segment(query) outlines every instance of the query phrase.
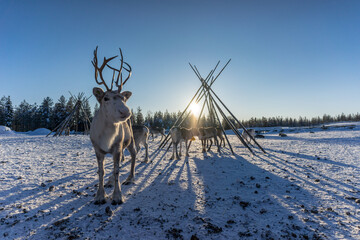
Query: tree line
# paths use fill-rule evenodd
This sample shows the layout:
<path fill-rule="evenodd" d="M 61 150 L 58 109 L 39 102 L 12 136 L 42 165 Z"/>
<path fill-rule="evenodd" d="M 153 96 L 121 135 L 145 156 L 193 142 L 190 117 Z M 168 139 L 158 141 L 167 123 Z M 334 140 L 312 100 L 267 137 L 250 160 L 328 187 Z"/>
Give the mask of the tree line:
<path fill-rule="evenodd" d="M 25 100 L 22 101 L 19 106 L 14 107 L 11 100 L 10 96 L 7 97 L 3 96 L 0 100 L 0 124 L 8 127 L 18 132 L 25 132 L 34 130 L 40 128 L 46 128 L 52 130 L 66 118 L 73 110 L 77 100 L 74 96 L 67 99 L 63 96 L 60 97 L 56 103 L 49 97 L 45 97 L 40 105 L 34 104 L 30 104 Z M 81 132 L 85 130 L 85 118 L 81 115 L 87 114 L 91 119 L 92 115 L 90 105 L 87 99 L 81 99 L 83 108 L 83 111 L 76 111 L 72 120 L 72 130 L 76 129 Z"/>
<path fill-rule="evenodd" d="M 44 98 L 40 105 L 34 104 L 30 104 L 24 100 L 18 106 L 14 107 L 11 100 L 10 96 L 3 96 L 0 100 L 0 125 L 7 126 L 16 131 L 21 132 L 25 132 L 34 130 L 40 128 L 54 129 L 59 124 L 73 111 L 77 98 L 71 97 L 67 100 L 63 95 L 58 99 L 56 103 L 49 97 Z M 343 113 L 336 116 L 331 116 L 326 114 L 321 117 L 306 118 L 306 117 L 293 118 L 289 117 L 272 117 L 252 118 L 248 120 L 242 120 L 241 123 L 246 127 L 294 127 L 313 126 L 320 125 L 332 122 L 360 121 L 360 113 L 346 115 Z M 160 127 L 167 129 L 171 128 L 176 121 L 181 116 L 181 112 L 158 111 L 154 112 L 148 111 L 145 115 L 140 107 L 135 110 L 132 109 L 133 115 L 132 120 L 133 124 Z M 88 99 L 81 99 L 83 108 L 83 111 L 77 110 L 74 115 L 71 131 L 76 131 L 83 132 L 85 129 L 85 114 L 91 119 L 100 106 L 96 104 L 92 112 Z M 188 116 L 181 126 L 190 127 L 198 125 L 198 119 L 192 114 L 185 113 Z M 213 125 L 212 119 L 208 116 L 202 116 L 199 122 L 199 126 L 209 126 Z M 237 121 L 229 115 L 228 120 L 238 128 L 240 127 Z M 230 129 L 229 124 L 223 119 L 221 123 L 225 129 Z"/>
<path fill-rule="evenodd" d="M 271 117 L 251 118 L 248 120 L 241 120 L 241 124 L 248 128 L 253 127 L 295 127 L 316 126 L 330 123 L 337 122 L 360 121 L 360 113 L 346 115 L 342 112 L 340 115 L 332 116 L 325 114 L 321 117 L 312 117 L 314 118 L 300 117 L 296 118 L 277 116 L 279 117 Z M 133 121 L 134 124 L 161 127 L 168 129 L 172 126 L 181 115 L 181 112 L 176 112 L 170 113 L 166 110 L 165 112 L 157 111 L 154 113 L 148 111 L 144 118 L 141 108 L 139 106 L 136 111 L 132 111 L 134 116 Z M 195 126 L 198 124 L 198 120 L 193 114 L 189 114 L 187 119 L 182 124 L 182 126 L 189 127 Z M 214 121 L 208 116 L 202 116 L 199 122 L 199 126 L 212 126 Z M 231 116 L 227 116 L 228 119 L 235 127 L 240 128 L 240 124 Z M 231 128 L 225 119 L 221 119 L 221 125 L 227 130 Z M 218 125 L 215 119 L 215 125 Z"/>

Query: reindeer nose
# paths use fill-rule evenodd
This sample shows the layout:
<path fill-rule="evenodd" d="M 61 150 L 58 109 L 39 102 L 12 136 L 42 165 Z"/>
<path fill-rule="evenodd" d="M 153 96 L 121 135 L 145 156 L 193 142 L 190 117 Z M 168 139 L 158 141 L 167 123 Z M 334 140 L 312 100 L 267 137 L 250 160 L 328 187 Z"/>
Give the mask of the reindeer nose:
<path fill-rule="evenodd" d="M 125 115 L 129 114 L 129 111 L 124 110 L 126 111 L 123 110 L 119 110 L 119 112 L 121 115 Z"/>

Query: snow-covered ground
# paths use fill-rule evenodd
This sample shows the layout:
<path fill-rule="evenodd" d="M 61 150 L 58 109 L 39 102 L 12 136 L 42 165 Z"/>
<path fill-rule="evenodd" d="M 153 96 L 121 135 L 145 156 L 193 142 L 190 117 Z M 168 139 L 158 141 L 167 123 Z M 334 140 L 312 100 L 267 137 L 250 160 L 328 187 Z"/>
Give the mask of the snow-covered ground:
<path fill-rule="evenodd" d="M 288 137 L 281 137 L 273 130 L 264 134 L 265 138 L 257 141 L 266 149 L 267 155 L 256 149 L 253 156 L 234 135 L 229 136 L 236 155 L 232 155 L 226 147 L 221 154 L 215 152 L 201 153 L 199 140 L 193 143 L 190 150 L 190 157 L 179 160 L 169 160 L 172 152 L 156 151 L 160 137 L 150 142 L 150 157 L 152 162 L 148 164 L 137 162 L 135 184 L 122 186 L 125 203 L 114 207 L 109 201 L 103 205 L 94 205 L 93 200 L 98 182 L 95 155 L 88 136 L 50 137 L 19 134 L 0 134 L 0 239 L 360 239 L 360 126 L 354 128 L 304 129 L 284 129 Z M 121 169 L 121 181 L 127 177 L 130 165 L 128 160 Z M 112 161 L 109 155 L 106 160 L 106 179 L 111 175 Z M 139 153 L 139 161 L 144 158 L 144 150 Z M 112 189 L 107 189 L 107 194 L 111 195 Z"/>

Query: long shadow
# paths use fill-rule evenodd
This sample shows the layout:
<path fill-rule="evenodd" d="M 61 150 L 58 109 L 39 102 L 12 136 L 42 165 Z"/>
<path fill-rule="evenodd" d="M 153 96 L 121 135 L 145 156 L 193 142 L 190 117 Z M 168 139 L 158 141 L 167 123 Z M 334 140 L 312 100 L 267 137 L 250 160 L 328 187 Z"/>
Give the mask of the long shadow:
<path fill-rule="evenodd" d="M 294 162 L 289 161 L 285 162 L 279 157 L 273 154 L 270 154 L 267 156 L 277 164 L 271 163 L 267 159 L 260 157 L 262 161 L 264 161 L 275 166 L 282 170 L 286 169 L 289 175 L 296 178 L 301 178 L 292 172 L 299 172 L 307 174 L 310 173 L 314 176 L 312 180 L 322 178 L 320 179 L 325 180 L 327 185 L 334 188 L 338 193 L 328 192 L 335 196 L 340 201 L 345 201 L 344 197 L 338 196 L 341 191 L 344 195 L 348 195 L 348 199 L 357 198 L 357 196 L 353 193 L 345 192 L 344 190 L 340 190 L 346 188 L 351 189 L 356 192 L 360 192 L 360 188 L 353 185 L 348 184 L 335 179 L 329 176 L 324 176 L 310 166 L 303 165 L 302 166 Z M 322 189 L 320 185 L 310 181 L 308 174 L 306 179 L 302 178 L 303 181 L 315 188 Z M 337 184 L 343 187 L 341 189 L 333 184 Z M 355 204 L 353 200 L 348 200 L 349 203 Z M 301 161 L 301 157 L 297 157 L 298 160 L 304 164 L 305 163 Z M 352 164 L 342 167 L 349 167 L 353 168 Z M 302 159 L 317 161 L 312 159 L 304 158 Z M 280 164 L 283 168 L 279 168 Z M 294 156 L 298 156 L 296 153 Z M 281 151 L 281 153 L 283 152 L 285 151 Z M 290 155 L 293 156 L 293 154 Z M 289 153 L 284 153 L 287 154 Z M 325 190 L 328 191 L 330 190 Z"/>
<path fill-rule="evenodd" d="M 342 167 L 349 167 L 357 169 L 359 169 L 360 168 L 356 166 L 343 163 L 334 161 L 329 159 L 326 159 L 318 158 L 312 155 L 309 155 L 301 153 L 296 153 L 283 150 L 279 151 L 277 151 L 270 149 L 267 148 L 266 150 L 269 154 L 270 152 L 274 153 L 279 152 L 283 154 L 286 154 L 293 157 L 305 159 L 310 160 L 316 162 L 320 162 L 328 164 L 336 165 Z"/>
<path fill-rule="evenodd" d="M 342 202 L 344 206 L 346 204 L 352 206 L 353 209 L 357 209 L 357 205 L 354 200 L 357 199 L 357 194 L 360 190 L 353 185 L 346 184 L 330 177 L 321 175 L 318 171 L 304 167 L 292 162 L 284 161 L 280 158 L 274 155 L 270 155 L 268 160 L 264 157 L 260 157 L 260 160 L 276 168 L 280 172 L 285 172 L 286 174 L 285 178 L 298 183 L 297 185 L 302 185 L 306 184 L 306 186 L 314 191 L 324 193 L 329 196 L 334 200 L 336 199 L 336 202 Z M 346 221 L 346 218 L 351 218 L 359 222 L 360 219 L 354 215 L 350 215 L 346 217 L 338 217 L 345 221 Z M 351 189 L 352 192 L 345 190 L 346 188 Z M 342 187 L 338 187 L 336 184 L 340 185 Z M 331 188 L 326 190 L 325 186 L 328 188 Z M 311 172 L 312 176 L 309 175 Z M 307 201 L 309 200 L 305 198 Z"/>
<path fill-rule="evenodd" d="M 205 186 L 204 214 L 201 216 L 204 226 L 213 225 L 219 227 L 214 229 L 222 228 L 222 232 L 219 233 L 219 239 L 224 231 L 225 236 L 231 236 L 234 238 L 250 237 L 254 239 L 262 239 L 266 238 L 281 239 L 292 239 L 295 235 L 312 238 L 321 237 L 322 233 L 320 232 L 322 219 L 328 213 L 313 209 L 312 203 L 318 201 L 318 198 L 306 190 L 294 184 L 290 181 L 258 167 L 252 163 L 240 157 L 234 159 L 227 157 L 219 159 L 206 159 L 194 158 L 193 160 L 198 171 L 202 173 L 203 183 Z M 336 229 L 339 223 L 330 220 L 326 222 L 328 229 Z M 263 162 L 266 155 L 257 154 Z M 227 175 L 239 177 L 236 179 L 228 178 Z"/>

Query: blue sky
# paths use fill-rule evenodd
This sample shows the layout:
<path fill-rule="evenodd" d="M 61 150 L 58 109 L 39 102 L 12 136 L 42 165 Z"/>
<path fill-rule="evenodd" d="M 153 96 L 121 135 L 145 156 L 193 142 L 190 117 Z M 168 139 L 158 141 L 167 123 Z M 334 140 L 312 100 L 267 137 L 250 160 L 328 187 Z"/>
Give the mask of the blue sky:
<path fill-rule="evenodd" d="M 139 106 L 145 111 L 182 111 L 201 84 L 187 63 L 195 64 L 204 76 L 221 60 L 220 67 L 231 57 L 231 62 L 213 86 L 214 90 L 240 119 L 265 116 L 313 117 L 325 114 L 359 113 L 360 93 L 360 1 L 150 1 L 8 1 L 0 0 L 0 96 L 10 95 L 16 106 L 24 99 L 30 103 L 39 103 L 48 95 L 56 101 L 62 95 L 69 97 L 68 90 L 73 93 L 84 92 L 90 96 L 95 85 L 93 67 L 91 63 L 94 48 L 99 45 L 98 57 L 118 55 L 118 48 L 122 47 L 125 59 L 133 68 L 133 75 L 123 89 L 134 92 L 127 105 L 135 109 Z M 91 104 L 96 104 L 93 96 Z"/>

